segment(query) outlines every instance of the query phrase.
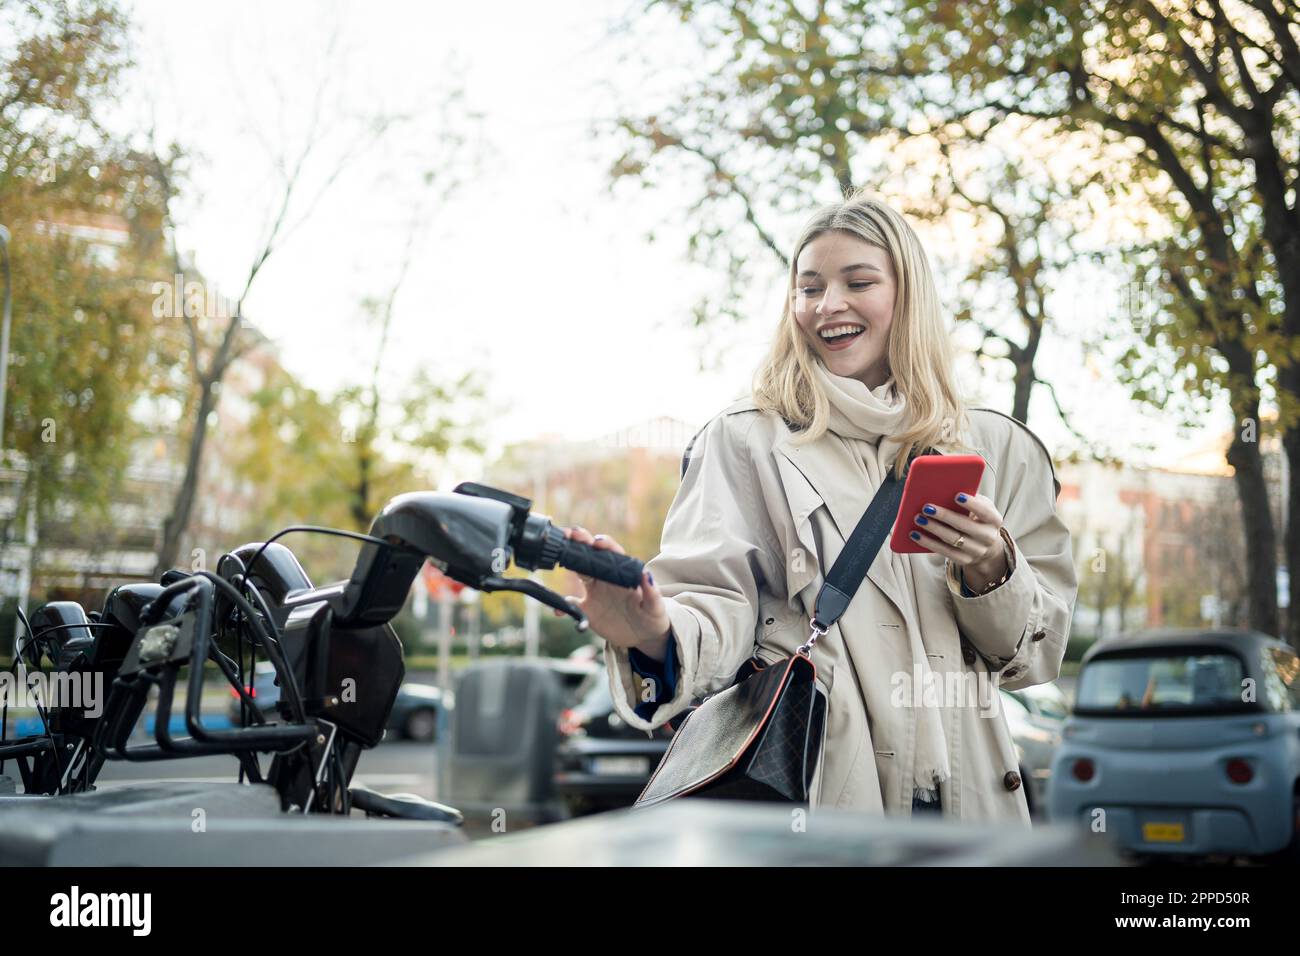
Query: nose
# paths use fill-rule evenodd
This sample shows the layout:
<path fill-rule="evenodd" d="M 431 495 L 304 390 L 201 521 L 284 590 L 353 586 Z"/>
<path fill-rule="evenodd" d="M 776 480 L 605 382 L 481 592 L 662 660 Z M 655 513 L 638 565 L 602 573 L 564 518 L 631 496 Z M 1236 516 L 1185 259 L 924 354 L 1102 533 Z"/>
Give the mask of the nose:
<path fill-rule="evenodd" d="M 825 315 L 841 311 L 845 306 L 845 300 L 836 282 L 830 282 L 817 307 L 818 314 Z"/>

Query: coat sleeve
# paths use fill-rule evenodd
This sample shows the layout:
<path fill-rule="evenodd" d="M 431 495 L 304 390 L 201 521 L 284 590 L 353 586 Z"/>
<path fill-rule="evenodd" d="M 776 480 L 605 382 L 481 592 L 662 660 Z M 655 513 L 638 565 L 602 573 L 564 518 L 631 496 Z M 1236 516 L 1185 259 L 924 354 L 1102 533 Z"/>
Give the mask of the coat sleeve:
<path fill-rule="evenodd" d="M 753 650 L 760 591 L 781 567 L 773 560 L 775 533 L 759 492 L 747 439 L 758 413 L 720 414 L 698 434 L 685 473 L 665 519 L 659 554 L 646 564 L 668 608 L 677 676 L 670 698 L 658 703 L 648 720 L 634 712 L 639 706 L 656 700 L 656 686 L 638 677 L 630 663 L 628 650 L 606 643 L 604 654 L 616 711 L 630 726 L 651 731 L 687 708 L 695 698 L 724 689 Z"/>
<path fill-rule="evenodd" d="M 1009 429 L 1006 450 L 1002 457 L 1004 471 L 996 476 L 995 503 L 1004 520 L 1004 530 L 1012 551 L 1012 573 L 1008 580 L 987 594 L 971 597 L 963 596 L 957 566 L 947 561 L 947 578 L 959 631 L 994 671 L 1001 671 L 1000 686 L 1011 689 L 1052 681 L 1059 676 L 1078 590 L 1069 532 L 1055 510 L 1058 485 L 1048 452 L 1027 428 L 1017 422 Z"/>

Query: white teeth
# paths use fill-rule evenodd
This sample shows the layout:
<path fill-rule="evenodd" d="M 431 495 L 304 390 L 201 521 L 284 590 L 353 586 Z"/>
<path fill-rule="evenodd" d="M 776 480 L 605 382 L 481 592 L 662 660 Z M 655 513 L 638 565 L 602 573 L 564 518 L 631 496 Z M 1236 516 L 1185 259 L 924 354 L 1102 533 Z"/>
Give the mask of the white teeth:
<path fill-rule="evenodd" d="M 844 325 L 825 330 L 819 333 L 823 339 L 830 340 L 852 332 L 864 331 L 864 327 L 856 325 Z"/>

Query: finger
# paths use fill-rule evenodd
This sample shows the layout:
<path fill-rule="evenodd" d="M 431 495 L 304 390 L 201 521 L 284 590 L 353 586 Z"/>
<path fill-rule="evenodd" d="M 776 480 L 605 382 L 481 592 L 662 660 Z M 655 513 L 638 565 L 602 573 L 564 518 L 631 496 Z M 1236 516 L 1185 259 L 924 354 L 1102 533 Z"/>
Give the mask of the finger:
<path fill-rule="evenodd" d="M 614 539 L 608 535 L 598 534 L 593 538 L 593 547 L 614 551 L 619 554 L 626 554 L 624 548 Z"/>
<path fill-rule="evenodd" d="M 573 540 L 589 545 L 593 545 L 594 541 L 594 536 L 586 529 L 580 526 L 575 526 L 568 530 L 571 532 L 568 536 Z M 589 575 L 585 575 L 573 572 L 575 576 L 584 588 L 583 597 L 586 597 L 587 589 L 590 589 L 595 583 L 595 579 Z"/>
<path fill-rule="evenodd" d="M 993 520 L 989 520 L 978 514 L 972 518 L 972 512 L 963 512 L 938 505 L 928 501 L 923 507 L 921 517 L 927 518 L 929 523 L 939 522 L 969 537 L 977 536 L 987 543 L 997 536 L 997 529 L 1001 523 L 1001 515 L 993 509 Z"/>
<path fill-rule="evenodd" d="M 938 508 L 940 517 L 928 517 L 924 514 L 914 517 L 914 524 L 932 536 L 944 542 L 956 542 L 959 536 L 964 536 L 963 548 L 969 552 L 979 554 L 987 552 L 998 538 L 997 530 L 990 525 L 976 522 L 971 519 Z"/>
<path fill-rule="evenodd" d="M 639 596 L 641 601 L 641 607 L 645 610 L 656 611 L 662 598 L 654 584 L 653 577 L 648 569 L 643 571 L 638 589 Z"/>
<path fill-rule="evenodd" d="M 961 493 L 955 496 L 952 504 L 963 510 L 959 512 L 969 516 L 973 516 L 981 521 L 1000 526 L 1003 521 L 1003 517 L 994 504 L 987 496 L 977 494 L 973 495 Z"/>
<path fill-rule="evenodd" d="M 913 526 L 908 531 L 918 531 L 941 542 L 955 541 L 961 532 L 955 530 L 935 518 L 928 518 L 923 515 L 918 515 L 913 520 Z"/>
<path fill-rule="evenodd" d="M 964 549 L 957 549 L 929 533 L 917 529 L 909 532 L 909 537 L 915 542 L 935 553 L 950 559 L 955 563 L 964 566 L 974 563 L 977 556 Z M 969 539 L 965 544 L 969 547 Z"/>
<path fill-rule="evenodd" d="M 942 542 L 965 556 L 967 563 L 980 563 L 996 550 L 1000 551 L 1001 545 L 999 534 L 988 525 L 979 524 L 974 533 L 968 533 L 948 527 L 945 531 L 934 531 L 930 532 Z"/>

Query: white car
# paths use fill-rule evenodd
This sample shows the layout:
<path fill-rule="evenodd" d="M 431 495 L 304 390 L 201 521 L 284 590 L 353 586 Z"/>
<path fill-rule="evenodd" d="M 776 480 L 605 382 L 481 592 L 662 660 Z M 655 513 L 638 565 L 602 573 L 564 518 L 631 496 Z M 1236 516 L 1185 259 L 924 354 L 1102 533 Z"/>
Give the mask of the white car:
<path fill-rule="evenodd" d="M 1001 690 L 1003 708 L 1017 752 L 1021 778 L 1025 781 L 1027 801 L 1031 815 L 1040 815 L 1045 808 L 1053 758 L 1061 742 L 1061 731 L 1069 710 L 1064 693 L 1051 683 L 1027 687 L 1014 691 Z"/>

